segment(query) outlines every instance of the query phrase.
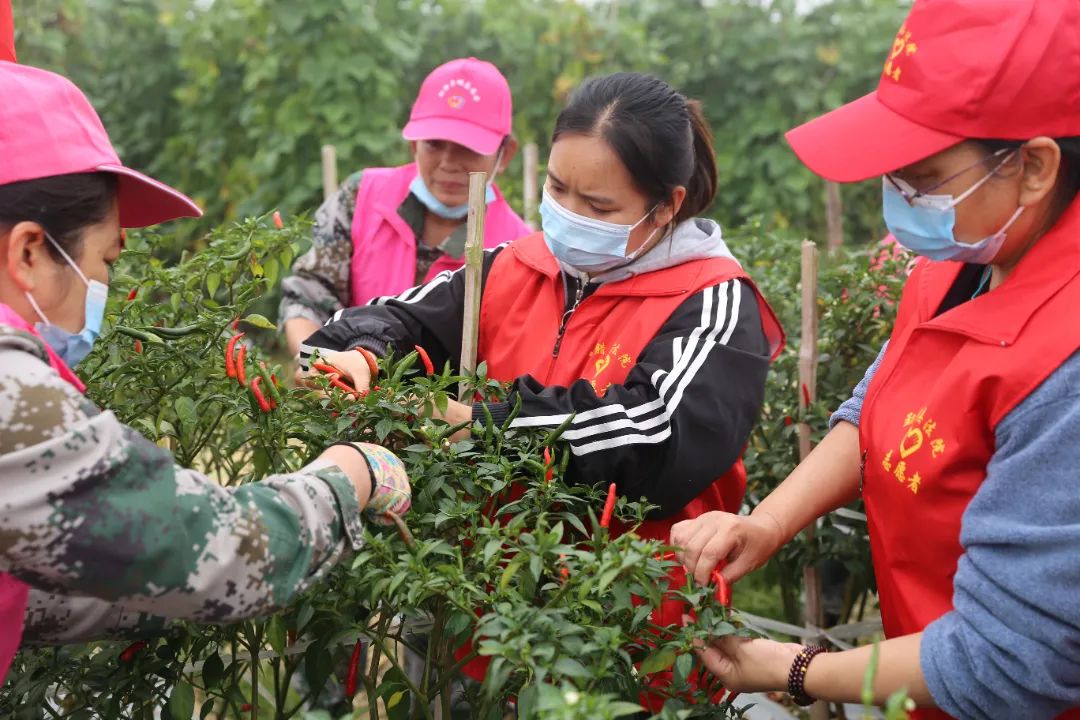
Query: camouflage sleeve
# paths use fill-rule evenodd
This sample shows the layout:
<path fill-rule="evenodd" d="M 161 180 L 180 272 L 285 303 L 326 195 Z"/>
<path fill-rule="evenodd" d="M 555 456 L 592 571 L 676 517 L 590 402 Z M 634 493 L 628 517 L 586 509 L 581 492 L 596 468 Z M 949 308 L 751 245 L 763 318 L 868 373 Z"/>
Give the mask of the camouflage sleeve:
<path fill-rule="evenodd" d="M 357 496 L 350 479 L 337 467 L 326 463 L 235 488 L 224 488 L 202 474 L 175 465 L 171 455 L 119 422 L 112 412 L 98 412 L 34 353 L 0 347 L 0 568 L 37 588 L 62 594 L 92 596 L 162 617 L 224 622 L 270 612 L 285 605 L 319 579 L 350 549 L 360 547 L 362 532 Z"/>
<path fill-rule="evenodd" d="M 294 262 L 291 274 L 282 279 L 282 297 L 279 309 L 279 325 L 283 327 L 286 321 L 298 317 L 307 318 L 321 325 L 338 310 L 351 304 L 351 278 L 350 269 L 353 250 L 351 231 L 356 199 L 362 175 L 358 172 L 348 178 L 336 193 L 322 204 L 315 216 L 311 248 Z"/>
<path fill-rule="evenodd" d="M 169 621 L 164 618 L 133 610 L 125 606 L 96 598 L 65 596 L 32 588 L 29 592 L 25 614 L 22 641 L 23 645 L 54 645 L 93 641 L 139 637 L 143 638 L 162 634 L 167 630 Z"/>

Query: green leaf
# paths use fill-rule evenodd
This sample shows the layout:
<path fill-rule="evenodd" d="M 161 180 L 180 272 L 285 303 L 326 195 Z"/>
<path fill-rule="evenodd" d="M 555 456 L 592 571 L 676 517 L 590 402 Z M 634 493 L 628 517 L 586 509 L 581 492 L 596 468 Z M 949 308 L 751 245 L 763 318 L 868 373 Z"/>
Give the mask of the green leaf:
<path fill-rule="evenodd" d="M 198 421 L 197 411 L 195 402 L 189 397 L 185 396 L 180 396 L 174 403 L 174 407 L 179 418 L 182 424 L 189 427 L 196 425 Z"/>
<path fill-rule="evenodd" d="M 168 701 L 168 709 L 171 717 L 175 720 L 191 720 L 195 707 L 195 701 L 194 688 L 186 682 L 180 681 L 174 686 Z"/>
<path fill-rule="evenodd" d="M 330 651 L 318 644 L 313 644 L 304 652 L 305 675 L 311 689 L 315 693 L 319 693 L 326 684 L 333 670 L 333 661 Z"/>
<path fill-rule="evenodd" d="M 674 664 L 674 679 L 676 683 L 680 685 L 685 682 L 692 672 L 694 657 L 691 653 L 684 653 L 679 655 Z"/>
<path fill-rule="evenodd" d="M 554 671 L 568 677 L 580 679 L 587 679 L 593 676 L 579 661 L 572 658 L 566 657 L 560 657 L 556 662 L 554 666 Z"/>
<path fill-rule="evenodd" d="M 273 617 L 267 622 L 266 629 L 267 640 L 274 651 L 279 655 L 284 655 L 286 647 L 286 628 L 282 616 L 278 615 Z"/>
<path fill-rule="evenodd" d="M 658 650 L 645 659 L 641 664 L 639 668 L 639 672 L 644 675 L 648 675 L 666 670 L 672 666 L 676 659 L 677 654 L 675 649 L 671 647 L 665 647 Z"/>
<path fill-rule="evenodd" d="M 623 701 L 611 702 L 605 706 L 605 710 L 611 713 L 611 717 L 616 718 L 628 715 L 636 715 L 642 713 L 642 707 L 638 704 Z"/>
<path fill-rule="evenodd" d="M 248 324 L 261 329 L 276 330 L 276 326 L 271 321 L 261 314 L 255 313 L 251 313 L 244 317 L 241 322 Z"/>
<path fill-rule="evenodd" d="M 212 297 L 215 296 L 221 282 L 221 276 L 217 273 L 207 273 L 206 280 L 208 296 Z"/>
<path fill-rule="evenodd" d="M 224 669 L 224 664 L 218 652 L 214 652 L 209 656 L 205 660 L 202 667 L 202 678 L 204 685 L 208 688 L 214 688 L 218 687 L 223 677 Z"/>

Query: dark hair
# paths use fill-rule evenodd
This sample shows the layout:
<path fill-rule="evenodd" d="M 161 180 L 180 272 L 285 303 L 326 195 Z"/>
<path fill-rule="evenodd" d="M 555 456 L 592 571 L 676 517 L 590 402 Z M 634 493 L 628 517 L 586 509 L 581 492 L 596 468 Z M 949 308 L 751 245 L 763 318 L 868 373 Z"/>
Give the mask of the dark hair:
<path fill-rule="evenodd" d="M 668 200 L 676 187 L 685 186 L 687 195 L 674 221 L 679 222 L 702 214 L 713 201 L 717 188 L 717 168 L 712 136 L 698 102 L 688 99 L 658 77 L 637 73 L 619 73 L 611 75 L 589 78 L 572 94 L 566 107 L 558 116 L 552 138 L 552 144 L 563 134 L 595 135 L 607 141 L 627 169 L 636 186 L 654 205 Z"/>
<path fill-rule="evenodd" d="M 7 230 L 20 222 L 29 221 L 39 223 L 50 235 L 74 259 L 78 259 L 82 251 L 83 229 L 106 220 L 116 195 L 117 181 L 115 174 L 96 172 L 60 175 L 0 185 L 0 230 Z M 48 242 L 49 251 L 54 259 L 61 263 L 62 257 L 52 244 Z"/>
<path fill-rule="evenodd" d="M 1054 194 L 1049 207 L 1048 215 L 1044 221 L 1042 232 L 1046 232 L 1054 226 L 1080 192 L 1080 136 L 1054 139 L 1061 149 L 1061 162 L 1058 172 Z M 1019 149 L 1025 141 L 1014 140 L 976 139 L 975 142 L 990 152 L 996 152 L 1005 149 Z"/>

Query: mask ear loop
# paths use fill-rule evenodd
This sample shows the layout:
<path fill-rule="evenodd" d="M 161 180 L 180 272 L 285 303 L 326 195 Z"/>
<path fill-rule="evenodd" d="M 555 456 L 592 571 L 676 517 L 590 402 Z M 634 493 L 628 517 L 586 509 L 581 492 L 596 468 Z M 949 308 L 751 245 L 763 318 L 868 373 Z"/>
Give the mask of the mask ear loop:
<path fill-rule="evenodd" d="M 487 187 L 491 188 L 494 184 L 499 174 L 501 162 L 504 155 L 505 144 L 499 146 L 499 148 L 497 152 L 493 170 L 487 183 Z"/>
<path fill-rule="evenodd" d="M 26 291 L 24 294 L 35 312 L 46 325 L 52 325 L 52 324 L 45 315 L 29 291 Z"/>
<path fill-rule="evenodd" d="M 67 252 L 63 248 L 48 232 L 43 230 L 44 235 L 58 252 L 75 271 L 88 289 L 91 283 L 82 271 Z M 51 321 L 47 318 L 34 298 L 29 291 L 24 293 L 32 308 L 42 321 L 47 325 L 52 325 Z"/>
<path fill-rule="evenodd" d="M 1020 148 L 1017 148 L 1003 157 L 1001 161 L 985 176 L 965 191 L 955 198 L 949 206 L 949 209 L 954 208 L 985 184 L 1006 164 L 1019 152 Z"/>

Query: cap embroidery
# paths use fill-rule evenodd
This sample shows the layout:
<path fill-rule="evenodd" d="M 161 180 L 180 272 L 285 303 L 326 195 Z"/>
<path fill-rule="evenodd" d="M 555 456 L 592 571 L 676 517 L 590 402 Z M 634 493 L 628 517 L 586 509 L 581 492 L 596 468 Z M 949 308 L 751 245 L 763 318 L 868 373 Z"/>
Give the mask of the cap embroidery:
<path fill-rule="evenodd" d="M 443 85 L 438 94 L 439 99 L 446 98 L 447 105 L 451 108 L 456 110 L 462 108 L 465 103 L 467 94 L 475 102 L 480 102 L 480 94 L 470 81 L 458 78 L 450 81 Z M 446 97 L 450 92 L 454 93 Z"/>
<path fill-rule="evenodd" d="M 915 54 L 918 49 L 915 43 L 911 42 L 912 34 L 905 24 L 901 27 L 891 48 L 890 55 L 885 64 L 883 74 L 896 82 L 900 82 L 902 71 L 900 64 L 903 58 Z"/>

